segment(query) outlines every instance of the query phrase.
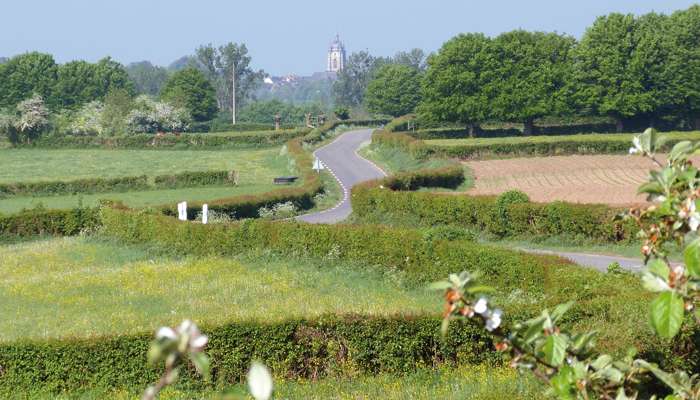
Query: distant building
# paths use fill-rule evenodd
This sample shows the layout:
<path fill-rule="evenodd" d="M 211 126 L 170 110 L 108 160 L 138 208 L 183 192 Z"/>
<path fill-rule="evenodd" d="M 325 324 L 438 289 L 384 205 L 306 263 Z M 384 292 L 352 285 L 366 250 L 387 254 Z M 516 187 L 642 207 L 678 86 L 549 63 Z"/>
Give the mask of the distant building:
<path fill-rule="evenodd" d="M 327 72 L 336 73 L 341 71 L 344 69 L 346 60 L 346 53 L 344 44 L 340 40 L 339 35 L 336 35 L 336 37 L 330 45 L 327 58 Z"/>

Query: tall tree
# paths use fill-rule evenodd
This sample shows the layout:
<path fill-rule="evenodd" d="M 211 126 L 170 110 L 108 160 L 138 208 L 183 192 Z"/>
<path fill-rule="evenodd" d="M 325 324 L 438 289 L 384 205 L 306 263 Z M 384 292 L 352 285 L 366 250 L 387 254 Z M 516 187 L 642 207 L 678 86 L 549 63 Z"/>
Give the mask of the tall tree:
<path fill-rule="evenodd" d="M 168 78 L 168 72 L 166 68 L 154 65 L 148 61 L 143 61 L 129 64 L 126 68 L 127 73 L 134 84 L 137 94 L 146 94 L 154 96 L 159 94 L 165 82 Z"/>
<path fill-rule="evenodd" d="M 407 52 L 400 51 L 393 57 L 392 62 L 412 67 L 418 70 L 425 70 L 426 66 L 426 62 L 427 58 L 425 52 L 421 49 L 415 48 Z"/>
<path fill-rule="evenodd" d="M 52 98 L 53 87 L 55 83 L 58 68 L 52 56 L 51 55 L 35 52 L 19 55 L 14 57 L 0 67 L 0 107 L 9 107 L 14 106 L 21 101 L 30 97 L 34 94 L 40 95 L 43 99 L 47 99 L 48 105 L 53 105 Z"/>
<path fill-rule="evenodd" d="M 632 64 L 637 48 L 638 36 L 635 30 L 637 26 L 634 16 L 614 13 L 609 15 L 600 17 L 586 31 L 575 53 L 575 75 L 580 86 L 578 91 L 582 104 L 597 114 L 610 116 L 616 120 L 618 132 L 624 129 L 624 119 L 643 113 L 650 112 L 654 109 L 650 96 L 646 92 L 639 69 Z"/>
<path fill-rule="evenodd" d="M 695 129 L 700 129 L 700 45 L 700 5 L 694 5 L 686 10 L 676 12 L 671 15 L 667 30 L 670 50 L 669 59 L 666 65 L 665 81 L 670 83 L 672 93 L 673 92 L 679 106 L 679 112 L 692 122 Z"/>
<path fill-rule="evenodd" d="M 217 111 L 215 90 L 211 83 L 201 71 L 193 68 L 188 68 L 177 72 L 172 75 L 165 84 L 161 93 L 161 98 L 165 101 L 177 106 L 185 108 L 190 114 L 193 119 L 198 122 L 211 120 L 215 116 Z"/>
<path fill-rule="evenodd" d="M 123 89 L 133 93 L 133 85 L 122 65 L 109 58 L 104 58 L 94 65 L 85 61 L 75 61 L 64 64 L 59 67 L 55 87 L 55 100 L 61 107 L 76 108 L 86 103 L 97 100 L 102 101 L 111 90 Z"/>
<path fill-rule="evenodd" d="M 491 82 L 493 75 L 489 70 L 492 56 L 490 50 L 491 40 L 481 34 L 462 34 L 450 40 L 443 45 L 439 52 L 428 59 L 428 66 L 422 86 L 422 101 L 418 108 L 420 115 L 428 120 L 445 121 L 460 123 L 465 125 L 469 131 L 470 136 L 473 136 L 480 123 L 491 117 L 490 99 L 485 89 Z"/>
<path fill-rule="evenodd" d="M 373 77 L 378 67 L 386 63 L 386 60 L 379 58 L 375 58 L 366 51 L 361 51 L 350 55 L 344 69 L 338 73 L 337 79 L 333 87 L 333 92 L 336 104 L 347 106 L 357 106 L 362 104 L 367 86 Z"/>
<path fill-rule="evenodd" d="M 368 111 L 379 114 L 387 114 L 395 117 L 407 114 L 414 111 L 420 99 L 420 82 L 421 76 L 419 70 L 411 66 L 400 64 L 388 64 L 379 68 L 373 79 L 368 85 L 365 96 L 365 101 Z"/>
<path fill-rule="evenodd" d="M 261 70 L 253 70 L 250 64 L 252 60 L 245 44 L 239 44 L 231 42 L 217 48 L 210 44 L 199 47 L 196 51 L 196 58 L 200 67 L 215 87 L 218 106 L 222 110 L 231 110 L 233 102 L 232 94 L 233 82 L 233 72 L 235 67 L 237 109 L 245 104 L 252 96 L 254 92 L 260 85 L 265 73 Z"/>
<path fill-rule="evenodd" d="M 524 135 L 532 134 L 535 119 L 565 111 L 566 100 L 564 93 L 565 87 L 571 76 L 570 58 L 575 42 L 573 38 L 553 33 L 531 32 L 517 30 L 499 35 L 492 43 L 493 52 L 488 65 L 488 73 L 493 75 L 489 82 L 487 89 L 492 100 L 493 111 L 499 119 L 524 122 Z"/>

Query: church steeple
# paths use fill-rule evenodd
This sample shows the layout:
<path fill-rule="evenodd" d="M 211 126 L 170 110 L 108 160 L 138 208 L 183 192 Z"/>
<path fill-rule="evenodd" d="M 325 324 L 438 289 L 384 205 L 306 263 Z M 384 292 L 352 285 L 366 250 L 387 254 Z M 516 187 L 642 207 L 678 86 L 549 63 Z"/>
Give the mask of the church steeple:
<path fill-rule="evenodd" d="M 337 34 L 335 38 L 331 43 L 329 48 L 327 60 L 327 72 L 331 72 L 336 73 L 342 71 L 344 68 L 346 60 L 346 54 L 344 45 L 340 39 L 339 34 Z"/>

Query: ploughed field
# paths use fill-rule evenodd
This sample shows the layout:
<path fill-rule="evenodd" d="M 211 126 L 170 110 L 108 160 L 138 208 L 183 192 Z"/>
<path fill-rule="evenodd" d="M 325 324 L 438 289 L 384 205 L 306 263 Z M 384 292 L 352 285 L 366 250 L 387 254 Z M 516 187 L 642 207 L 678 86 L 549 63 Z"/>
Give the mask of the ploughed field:
<path fill-rule="evenodd" d="M 645 202 L 645 195 L 637 195 L 637 189 L 648 177 L 649 171 L 655 168 L 653 162 L 643 157 L 618 155 L 574 155 L 478 161 L 467 161 L 463 163 L 472 171 L 475 179 L 474 187 L 466 192 L 475 195 L 496 195 L 509 190 L 519 190 L 526 193 L 532 201 L 539 202 L 563 201 L 578 203 L 602 203 L 612 205 L 631 205 Z M 700 162 L 700 158 L 696 158 L 695 163 Z"/>
<path fill-rule="evenodd" d="M 222 186 L 191 187 L 163 190 L 133 190 L 121 192 L 44 196 L 14 196 L 0 197 L 0 213 L 11 213 L 41 205 L 47 208 L 65 209 L 81 205 L 90 206 L 97 205 L 100 199 L 119 200 L 132 207 L 167 204 L 182 201 L 201 201 L 246 194 L 256 194 L 279 188 L 271 183 L 275 176 L 294 174 L 295 169 L 282 147 L 230 150 L 108 150 L 96 149 L 77 150 L 65 149 L 0 149 L 0 184 L 57 181 L 69 181 L 88 178 L 106 178 L 129 177 L 146 175 L 150 177 L 188 172 L 229 171 L 238 171 L 239 182 L 237 186 L 226 185 Z"/>

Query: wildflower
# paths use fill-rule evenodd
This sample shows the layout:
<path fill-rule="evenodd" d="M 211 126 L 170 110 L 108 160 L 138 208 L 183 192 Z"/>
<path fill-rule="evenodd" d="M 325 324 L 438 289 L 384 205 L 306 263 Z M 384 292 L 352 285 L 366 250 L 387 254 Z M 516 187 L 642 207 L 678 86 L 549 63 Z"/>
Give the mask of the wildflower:
<path fill-rule="evenodd" d="M 487 318 L 485 326 L 488 331 L 490 332 L 496 329 L 501 325 L 502 321 L 501 317 L 502 315 L 502 310 L 498 309 L 497 309 L 492 312 L 490 312 Z"/>
<path fill-rule="evenodd" d="M 178 335 L 181 339 L 180 343 L 185 347 L 183 351 L 187 350 L 194 353 L 201 352 L 208 343 L 208 338 L 206 335 L 202 335 L 197 326 L 191 320 L 184 320 L 177 330 Z"/>
<path fill-rule="evenodd" d="M 176 340 L 177 336 L 175 332 L 172 328 L 168 327 L 162 327 L 157 331 L 156 335 L 156 339 L 159 339 Z"/>
<path fill-rule="evenodd" d="M 487 312 L 488 308 L 488 306 L 487 308 L 488 303 L 486 299 L 482 297 L 483 298 L 479 298 L 473 308 L 476 313 L 482 315 Z"/>
<path fill-rule="evenodd" d="M 257 400 L 266 400 L 270 398 L 273 390 L 273 384 L 271 375 L 268 369 L 264 365 L 254 361 L 249 371 L 247 377 L 249 390 L 252 396 Z"/>

